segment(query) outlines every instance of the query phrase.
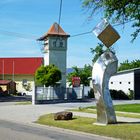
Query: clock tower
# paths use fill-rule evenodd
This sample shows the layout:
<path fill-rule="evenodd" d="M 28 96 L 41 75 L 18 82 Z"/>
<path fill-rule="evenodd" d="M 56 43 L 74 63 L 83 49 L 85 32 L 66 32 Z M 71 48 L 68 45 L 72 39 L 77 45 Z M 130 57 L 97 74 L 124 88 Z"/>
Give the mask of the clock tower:
<path fill-rule="evenodd" d="M 66 64 L 67 60 L 67 40 L 69 36 L 70 38 L 70 35 L 66 34 L 62 28 L 56 23 L 54 23 L 45 35 L 44 35 L 37 40 L 42 41 L 44 41 L 43 51 L 44 55 L 44 63 L 45 67 L 47 65 L 53 64 L 57 66 L 60 70 L 62 75 L 62 78 L 60 82 L 60 86 L 62 87 L 66 87 L 66 70 L 67 62 Z"/>

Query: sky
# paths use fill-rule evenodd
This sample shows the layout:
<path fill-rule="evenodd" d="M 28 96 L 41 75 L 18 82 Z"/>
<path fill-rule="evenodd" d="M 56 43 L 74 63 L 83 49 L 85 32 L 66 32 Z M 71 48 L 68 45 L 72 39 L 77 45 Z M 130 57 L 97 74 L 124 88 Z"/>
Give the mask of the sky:
<path fill-rule="evenodd" d="M 46 33 L 54 22 L 58 22 L 59 16 L 59 10 L 60 0 L 0 0 L 0 57 L 43 57 L 43 53 L 41 51 L 42 43 L 35 40 L 40 37 Z M 60 25 L 66 33 L 70 34 L 71 36 L 68 40 L 67 61 L 67 67 L 74 67 L 72 66 L 84 67 L 85 64 L 92 64 L 92 59 L 93 55 L 91 53 L 90 48 L 95 48 L 100 41 L 93 33 L 87 34 L 86 35 L 71 37 L 74 35 L 81 33 L 90 31 L 100 22 L 103 15 L 102 12 L 97 15 L 90 18 L 88 13 L 82 7 L 81 0 L 63 0 L 62 7 L 61 20 Z M 120 63 L 128 59 L 130 61 L 137 59 L 139 59 L 140 53 L 139 44 L 140 38 L 138 38 L 131 44 L 131 38 L 130 34 L 135 30 L 128 24 L 124 26 L 115 26 L 116 31 L 117 30 L 121 37 L 114 45 L 114 48 L 116 52 L 116 55 Z"/>

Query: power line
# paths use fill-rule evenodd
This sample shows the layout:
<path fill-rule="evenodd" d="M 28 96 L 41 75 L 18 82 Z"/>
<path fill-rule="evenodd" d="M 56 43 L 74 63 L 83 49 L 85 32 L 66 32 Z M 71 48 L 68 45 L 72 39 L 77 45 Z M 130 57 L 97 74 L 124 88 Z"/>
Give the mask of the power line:
<path fill-rule="evenodd" d="M 75 37 L 84 35 L 92 33 L 94 28 L 90 31 L 89 31 L 77 34 L 69 36 L 71 37 Z M 129 21 L 125 21 L 127 22 L 114 24 L 112 26 L 114 27 L 122 25 L 133 21 L 135 20 L 131 20 Z M 95 26 L 95 28 L 96 28 L 96 27 Z"/>
<path fill-rule="evenodd" d="M 0 34 L 7 35 L 8 36 L 12 36 L 20 38 L 32 40 L 36 40 L 37 37 L 33 35 L 29 35 L 25 34 L 27 35 L 15 32 L 13 32 L 2 30 L 0 28 Z"/>
<path fill-rule="evenodd" d="M 83 35 L 92 33 L 92 31 L 87 31 L 89 32 L 85 32 L 77 34 L 70 36 L 71 37 L 75 37 Z"/>
<path fill-rule="evenodd" d="M 22 33 L 13 32 L 0 29 L 0 34 L 2 34 L 8 36 L 12 36 L 20 38 L 32 40 L 36 40 L 38 37 L 34 35 L 20 34 Z M 69 37 L 75 37 L 84 35 L 92 33 L 93 29 L 90 31 L 85 32 L 72 35 Z M 62 0 L 60 2 L 59 20 L 58 22 L 59 24 L 60 26 L 61 19 L 62 5 Z M 128 21 L 123 23 L 114 24 L 112 25 L 113 27 L 120 26 L 120 25 L 128 23 L 133 21 L 135 20 L 130 20 L 132 21 Z M 58 31 L 59 33 L 59 28 Z"/>
<path fill-rule="evenodd" d="M 59 13 L 58 24 L 60 25 L 61 20 L 62 8 L 62 0 L 60 0 L 60 4 Z M 58 35 L 59 33 L 59 27 L 58 29 Z"/>
<path fill-rule="evenodd" d="M 58 23 L 60 26 L 61 19 L 62 7 L 62 0 L 60 0 L 60 4 L 59 15 Z"/>

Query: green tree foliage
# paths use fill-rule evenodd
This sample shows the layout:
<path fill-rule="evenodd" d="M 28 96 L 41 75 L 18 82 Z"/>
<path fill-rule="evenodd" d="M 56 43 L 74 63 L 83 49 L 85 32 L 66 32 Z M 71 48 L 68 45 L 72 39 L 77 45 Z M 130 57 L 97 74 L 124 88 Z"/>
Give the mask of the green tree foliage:
<path fill-rule="evenodd" d="M 86 86 L 89 86 L 89 80 L 90 82 L 89 77 L 91 77 L 92 67 L 89 65 L 85 65 L 83 69 L 81 68 L 76 67 L 78 66 L 73 67 L 73 71 L 74 70 L 72 73 L 68 74 L 67 78 L 70 83 L 71 86 L 72 84 L 72 77 L 76 77 L 74 76 L 79 77 L 80 77 L 81 81 L 81 85 L 82 84 Z"/>
<path fill-rule="evenodd" d="M 97 62 L 96 61 L 99 57 L 99 56 L 103 54 L 104 50 L 103 49 L 104 45 L 100 43 L 98 43 L 98 45 L 94 48 L 96 49 L 91 48 L 91 52 L 94 56 L 92 60 L 93 63 Z"/>
<path fill-rule="evenodd" d="M 57 83 L 60 79 L 61 81 L 61 71 L 54 65 L 49 65 L 47 66 L 42 66 L 38 68 L 35 74 L 36 82 L 37 85 L 45 85 L 46 87 L 51 86 L 52 86 L 56 85 L 56 81 Z"/>
<path fill-rule="evenodd" d="M 139 68 L 140 66 L 140 60 L 134 60 L 130 62 L 127 60 L 126 60 L 122 63 L 120 63 L 120 65 L 118 69 L 118 71 L 126 70 L 135 68 Z"/>
<path fill-rule="evenodd" d="M 135 32 L 131 35 L 133 36 L 132 42 L 137 37 L 140 32 L 140 0 L 82 0 L 82 6 L 90 11 L 91 15 L 99 13 L 102 11 L 104 12 L 104 17 L 110 19 L 111 19 L 112 23 L 115 23 L 124 24 L 131 21 L 132 23 L 132 27 L 135 28 Z"/>
<path fill-rule="evenodd" d="M 94 48 L 96 49 L 91 48 L 91 52 L 93 55 L 93 57 L 92 62 L 95 63 L 96 61 L 100 56 L 101 55 L 106 51 L 110 51 L 114 53 L 115 55 L 115 51 L 112 47 L 108 48 L 105 49 L 104 46 L 105 45 L 101 43 L 97 43 L 99 44 Z"/>

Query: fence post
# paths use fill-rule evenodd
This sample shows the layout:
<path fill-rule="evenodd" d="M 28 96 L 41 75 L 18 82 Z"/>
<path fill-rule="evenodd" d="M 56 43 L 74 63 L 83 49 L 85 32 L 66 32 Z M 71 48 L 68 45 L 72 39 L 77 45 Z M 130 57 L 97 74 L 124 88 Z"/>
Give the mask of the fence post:
<path fill-rule="evenodd" d="M 51 91 L 50 86 L 46 88 L 48 88 L 47 100 L 50 100 L 51 98 L 50 94 L 51 96 Z"/>
<path fill-rule="evenodd" d="M 81 99 L 85 98 L 84 97 L 84 85 L 82 83 L 80 87 L 81 95 Z"/>
<path fill-rule="evenodd" d="M 33 85 L 32 96 L 32 105 L 35 105 L 36 103 L 36 94 L 35 83 L 33 81 Z"/>

